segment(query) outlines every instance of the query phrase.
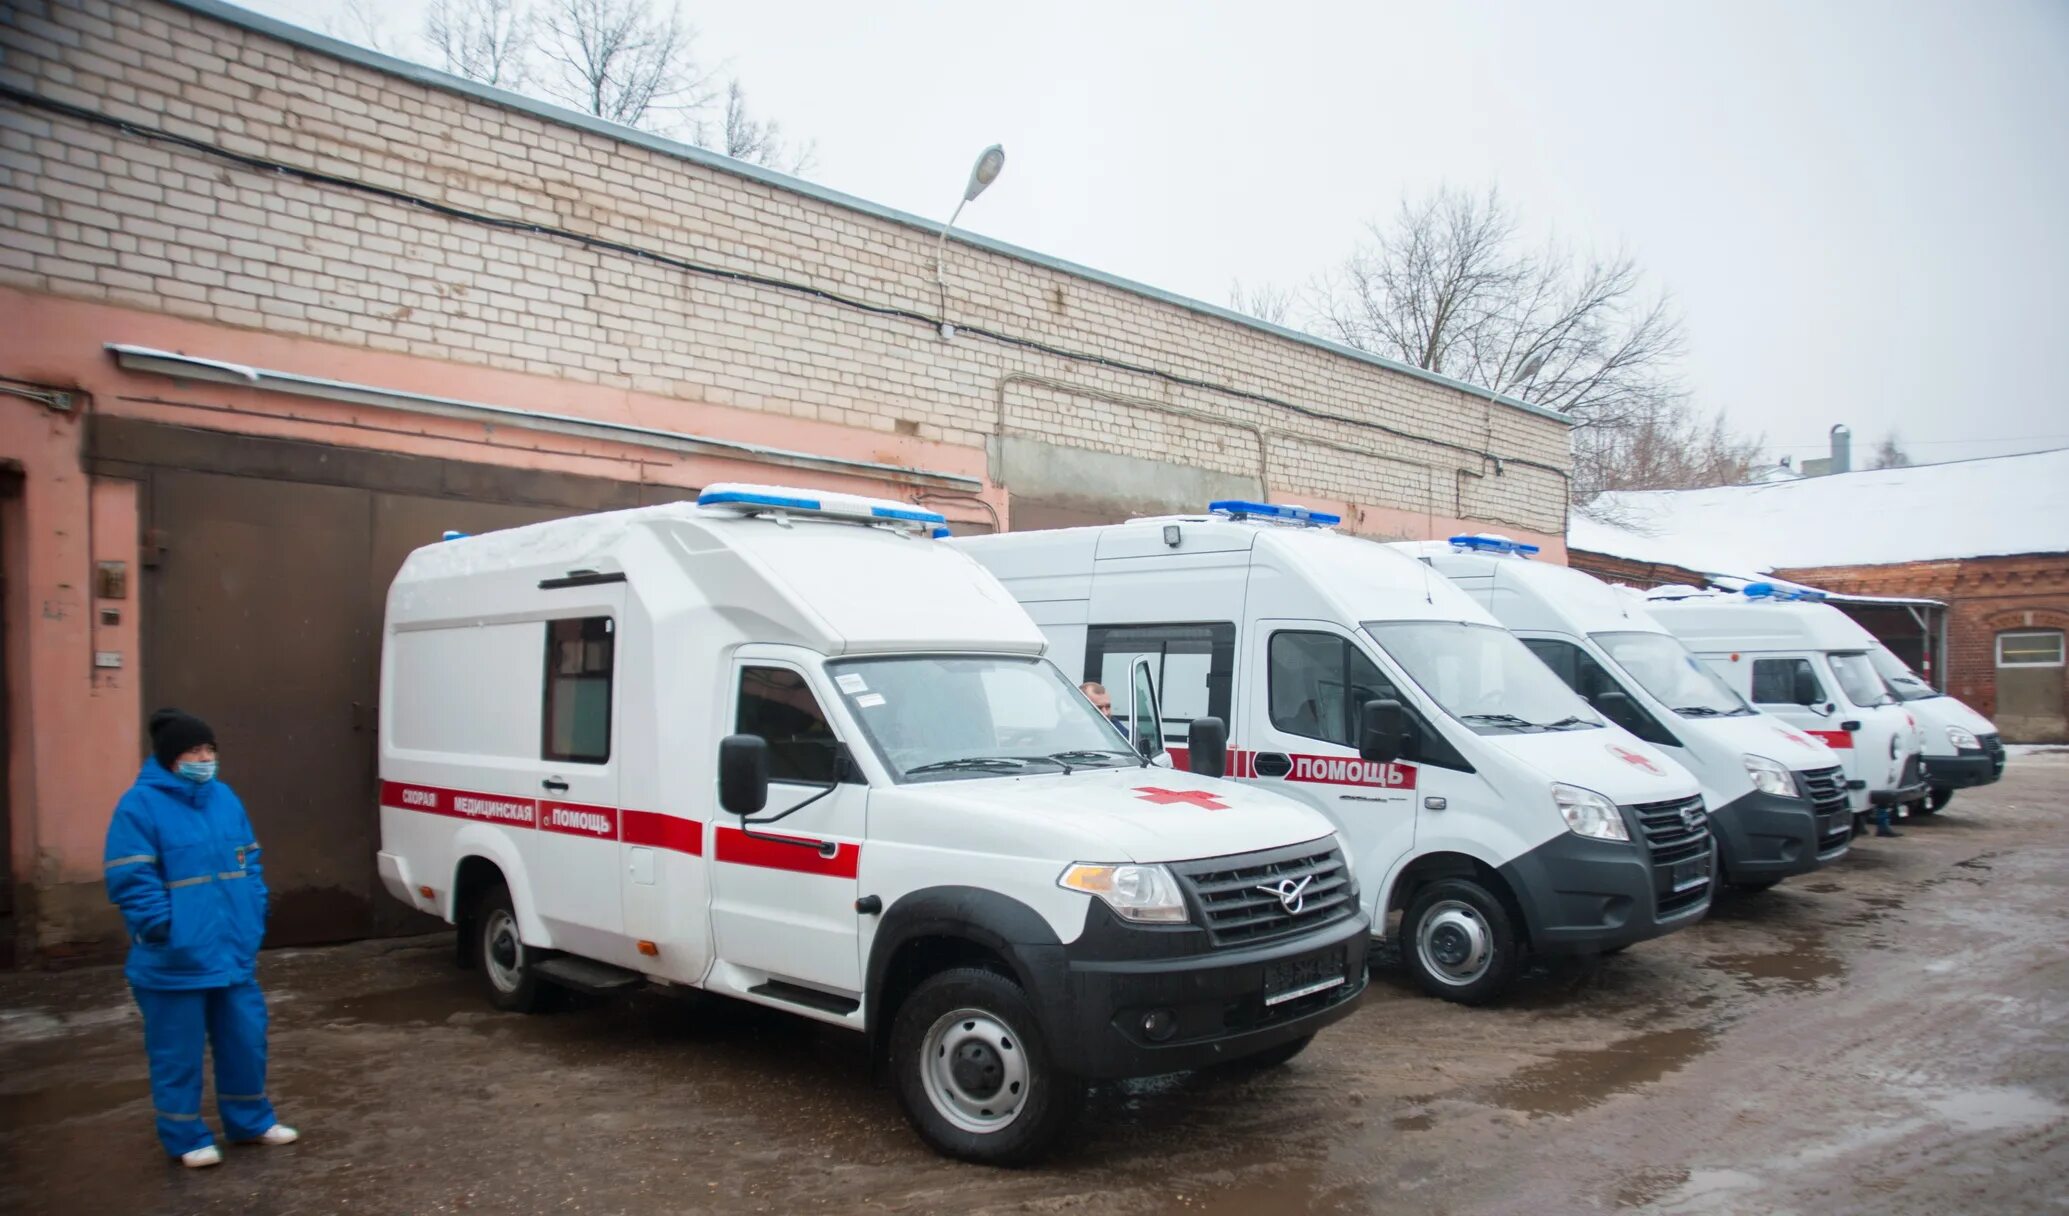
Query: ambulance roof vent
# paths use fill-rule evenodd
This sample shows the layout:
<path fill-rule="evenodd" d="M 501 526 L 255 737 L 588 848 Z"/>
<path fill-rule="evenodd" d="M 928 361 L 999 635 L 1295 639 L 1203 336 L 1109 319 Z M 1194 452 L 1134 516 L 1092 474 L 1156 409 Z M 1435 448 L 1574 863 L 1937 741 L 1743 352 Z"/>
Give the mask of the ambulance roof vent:
<path fill-rule="evenodd" d="M 1541 546 L 1517 541 L 1504 536 L 1484 533 L 1452 536 L 1447 540 L 1454 548 L 1464 551 L 1511 554 L 1526 558 L 1541 551 Z"/>
<path fill-rule="evenodd" d="M 1235 520 L 1250 519 L 1271 520 L 1311 527 L 1330 527 L 1341 523 L 1341 516 L 1317 511 L 1297 505 L 1261 503 L 1239 500 L 1222 500 L 1209 503 L 1209 514 L 1223 515 Z"/>
<path fill-rule="evenodd" d="M 888 526 L 934 537 L 947 535 L 946 520 L 942 515 L 897 502 L 852 495 L 824 493 L 785 487 L 724 483 L 707 487 L 696 500 L 699 507 L 720 509 L 744 516 L 772 516 L 780 519 L 805 518 Z"/>
<path fill-rule="evenodd" d="M 1740 592 L 1749 599 L 1783 602 L 1801 601 L 1806 602 L 1820 602 L 1827 598 L 1826 593 L 1815 589 L 1790 586 L 1780 586 L 1767 582 L 1748 583 Z"/>

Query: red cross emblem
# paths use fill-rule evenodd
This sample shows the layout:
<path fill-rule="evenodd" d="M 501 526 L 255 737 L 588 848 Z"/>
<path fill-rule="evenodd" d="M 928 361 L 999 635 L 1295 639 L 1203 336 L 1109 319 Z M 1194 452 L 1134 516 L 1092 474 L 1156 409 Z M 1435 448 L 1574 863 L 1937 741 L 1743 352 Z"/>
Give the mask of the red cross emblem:
<path fill-rule="evenodd" d="M 1642 769 L 1654 775 L 1663 775 L 1663 771 L 1644 756 L 1624 748 L 1613 745 L 1608 745 L 1608 750 L 1614 755 L 1631 765 Z"/>
<path fill-rule="evenodd" d="M 1778 732 L 1791 741 L 1805 745 L 1811 744 L 1815 741 L 1793 730 L 1777 727 Z"/>
<path fill-rule="evenodd" d="M 1135 787 L 1142 800 L 1157 805 L 1167 805 L 1185 803 L 1207 810 L 1229 809 L 1215 794 L 1203 791 L 1185 791 L 1164 789 L 1159 787 Z"/>

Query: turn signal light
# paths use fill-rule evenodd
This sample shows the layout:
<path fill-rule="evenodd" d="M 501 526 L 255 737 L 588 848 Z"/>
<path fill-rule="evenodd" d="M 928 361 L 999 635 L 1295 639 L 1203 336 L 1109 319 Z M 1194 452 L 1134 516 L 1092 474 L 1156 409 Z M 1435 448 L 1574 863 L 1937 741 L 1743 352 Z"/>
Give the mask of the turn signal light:
<path fill-rule="evenodd" d="M 637 945 L 638 952 L 644 956 L 653 957 L 658 955 L 658 948 L 655 942 L 648 940 L 638 940 Z"/>
<path fill-rule="evenodd" d="M 426 885 L 418 887 L 418 892 L 421 897 L 427 900 L 434 899 L 434 889 Z"/>

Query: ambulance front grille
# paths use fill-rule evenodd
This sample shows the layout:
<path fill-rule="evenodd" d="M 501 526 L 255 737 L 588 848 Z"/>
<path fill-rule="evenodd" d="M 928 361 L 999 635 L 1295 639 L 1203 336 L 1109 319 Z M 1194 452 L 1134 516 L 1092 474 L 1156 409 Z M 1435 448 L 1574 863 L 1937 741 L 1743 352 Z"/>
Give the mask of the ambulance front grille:
<path fill-rule="evenodd" d="M 1196 914 L 1217 945 L 1248 944 L 1315 928 L 1356 914 L 1358 892 L 1338 848 L 1313 842 L 1269 851 L 1174 863 L 1170 866 L 1189 895 Z"/>

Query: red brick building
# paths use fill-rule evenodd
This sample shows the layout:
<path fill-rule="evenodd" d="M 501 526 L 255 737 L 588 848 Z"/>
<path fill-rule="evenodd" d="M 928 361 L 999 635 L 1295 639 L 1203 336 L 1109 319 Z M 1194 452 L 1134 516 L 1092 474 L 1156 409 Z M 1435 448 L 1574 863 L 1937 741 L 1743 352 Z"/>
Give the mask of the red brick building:
<path fill-rule="evenodd" d="M 1839 604 L 1941 688 L 1995 721 L 2008 742 L 2069 742 L 2069 665 L 2065 662 L 2065 636 L 2069 636 L 2069 450 L 1901 469 L 1866 471 L 1749 486 L 1609 495 L 1601 505 L 1614 524 L 1577 517 L 1568 535 L 1570 564 L 1603 578 L 1645 587 L 1767 574 L 1835 592 Z"/>

